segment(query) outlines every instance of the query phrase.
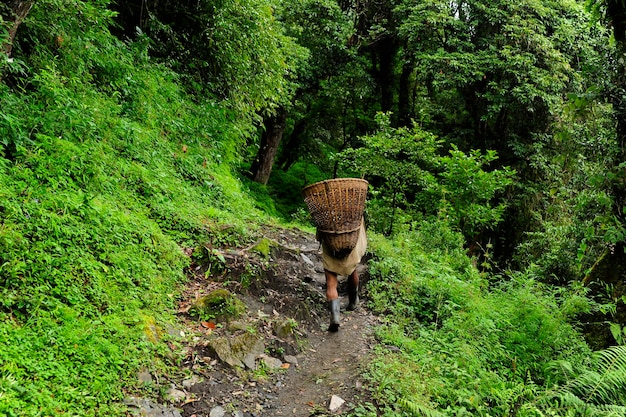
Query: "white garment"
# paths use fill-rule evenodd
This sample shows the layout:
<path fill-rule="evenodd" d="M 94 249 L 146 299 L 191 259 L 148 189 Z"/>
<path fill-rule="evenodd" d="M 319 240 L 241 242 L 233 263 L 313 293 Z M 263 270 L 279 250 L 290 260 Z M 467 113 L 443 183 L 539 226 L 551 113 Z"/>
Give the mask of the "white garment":
<path fill-rule="evenodd" d="M 322 242 L 322 261 L 324 269 L 335 273 L 338 275 L 350 276 L 356 268 L 367 249 L 367 240 L 364 223 L 362 222 L 359 233 L 359 236 L 356 245 L 350 254 L 344 258 L 340 259 L 336 259 L 331 255 L 331 251 Z"/>

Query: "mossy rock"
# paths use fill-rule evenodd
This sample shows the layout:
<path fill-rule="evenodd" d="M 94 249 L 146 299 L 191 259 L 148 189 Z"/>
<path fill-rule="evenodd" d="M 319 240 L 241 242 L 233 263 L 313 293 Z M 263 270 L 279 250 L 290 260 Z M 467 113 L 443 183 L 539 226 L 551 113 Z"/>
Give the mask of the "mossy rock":
<path fill-rule="evenodd" d="M 290 319 L 285 319 L 283 320 L 279 320 L 274 322 L 273 326 L 274 334 L 280 338 L 286 338 L 293 334 L 294 330 L 297 326 L 297 324 L 294 320 Z"/>
<path fill-rule="evenodd" d="M 258 253 L 265 258 L 269 257 L 272 245 L 272 243 L 269 239 L 265 238 L 263 238 L 257 243 L 252 248 L 252 250 Z"/>
<path fill-rule="evenodd" d="M 246 310 L 246 306 L 242 301 L 229 291 L 225 289 L 216 289 L 208 294 L 199 298 L 189 310 L 192 315 L 207 321 L 224 322 L 241 317 Z"/>

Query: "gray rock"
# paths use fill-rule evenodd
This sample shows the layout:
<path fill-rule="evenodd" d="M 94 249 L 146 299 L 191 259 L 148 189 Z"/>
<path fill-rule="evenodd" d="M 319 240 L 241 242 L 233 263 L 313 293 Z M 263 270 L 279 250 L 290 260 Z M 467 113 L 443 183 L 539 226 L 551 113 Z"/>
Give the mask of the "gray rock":
<path fill-rule="evenodd" d="M 209 341 L 209 346 L 219 358 L 219 359 L 233 367 L 245 368 L 246 366 L 255 370 L 255 359 L 261 355 L 265 351 L 265 346 L 262 338 L 250 333 L 244 333 L 235 337 L 215 337 Z"/>
<path fill-rule="evenodd" d="M 334 394 L 331 398 L 329 405 L 329 411 L 333 412 L 333 413 L 337 411 L 345 402 L 342 398 Z"/>
<path fill-rule="evenodd" d="M 314 263 L 313 262 L 309 257 L 302 253 L 300 253 L 300 255 L 304 262 L 311 266 L 312 267 L 314 267 Z"/>
<path fill-rule="evenodd" d="M 281 360 L 276 358 L 265 355 L 261 355 L 260 357 L 264 364 L 271 370 L 280 369 L 283 364 Z"/>
<path fill-rule="evenodd" d="M 241 330 L 246 330 L 246 328 L 250 325 L 246 322 L 238 321 L 233 321 L 228 324 L 229 331 L 235 332 Z"/>
<path fill-rule="evenodd" d="M 284 361 L 292 365 L 297 367 L 298 365 L 298 361 L 297 357 L 290 355 L 285 355 L 284 357 Z"/>
<path fill-rule="evenodd" d="M 152 382 L 153 380 L 152 375 L 147 371 L 142 371 L 138 373 L 138 378 L 141 384 L 148 384 Z"/>
<path fill-rule="evenodd" d="M 173 386 L 167 391 L 167 392 L 165 396 L 166 399 L 171 402 L 179 402 L 184 401 L 187 397 L 186 393 L 182 391 L 177 389 Z"/>
<path fill-rule="evenodd" d="M 284 319 L 274 323 L 274 333 L 279 337 L 284 339 L 293 333 L 294 325 L 294 320 Z"/>
<path fill-rule="evenodd" d="M 151 401 L 148 399 L 136 397 L 129 397 L 124 400 L 124 404 L 128 406 L 132 416 L 151 417 L 182 417 L 180 411 L 174 408 L 170 408 Z"/>
<path fill-rule="evenodd" d="M 252 353 L 247 353 L 244 357 L 242 361 L 246 367 L 252 370 L 256 370 L 257 366 L 256 361 L 257 355 Z"/>
<path fill-rule="evenodd" d="M 187 379 L 182 382 L 183 387 L 187 389 L 188 389 L 197 384 L 201 382 L 202 382 L 203 379 L 197 375 L 192 375 L 191 378 Z"/>
<path fill-rule="evenodd" d="M 217 407 L 212 408 L 210 412 L 209 417 L 224 417 L 226 413 L 225 409 L 224 408 L 220 406 L 215 406 Z"/>
<path fill-rule="evenodd" d="M 175 337 L 176 338 L 180 338 L 185 337 L 185 333 L 182 329 L 169 325 L 166 330 L 169 336 Z"/>

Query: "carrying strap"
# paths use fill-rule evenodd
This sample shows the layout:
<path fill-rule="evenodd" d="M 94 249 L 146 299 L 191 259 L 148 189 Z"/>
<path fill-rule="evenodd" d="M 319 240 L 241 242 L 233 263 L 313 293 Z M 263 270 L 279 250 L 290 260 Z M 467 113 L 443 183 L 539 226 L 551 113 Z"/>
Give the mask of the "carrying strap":
<path fill-rule="evenodd" d="M 318 232 L 328 234 L 336 234 L 336 235 L 354 232 L 360 229 L 362 227 L 360 226 L 359 226 L 355 228 L 354 229 L 341 231 L 336 231 L 324 230 L 318 229 Z"/>

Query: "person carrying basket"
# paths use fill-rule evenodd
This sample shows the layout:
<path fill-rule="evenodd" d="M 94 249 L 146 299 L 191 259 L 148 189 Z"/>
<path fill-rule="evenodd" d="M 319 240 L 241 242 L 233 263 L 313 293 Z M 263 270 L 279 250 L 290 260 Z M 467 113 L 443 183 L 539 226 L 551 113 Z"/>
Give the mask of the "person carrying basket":
<path fill-rule="evenodd" d="M 340 302 L 337 289 L 339 275 L 348 276 L 347 289 L 349 301 L 346 310 L 354 310 L 358 303 L 359 279 L 357 267 L 366 251 L 367 245 L 367 240 L 363 216 L 368 184 L 366 180 L 346 178 L 322 181 L 308 186 L 303 189 L 303 196 L 317 228 L 316 238 L 321 242 L 322 250 L 322 260 L 326 282 L 326 297 L 328 309 L 330 313 L 330 323 L 327 331 L 337 332 L 340 325 Z"/>

